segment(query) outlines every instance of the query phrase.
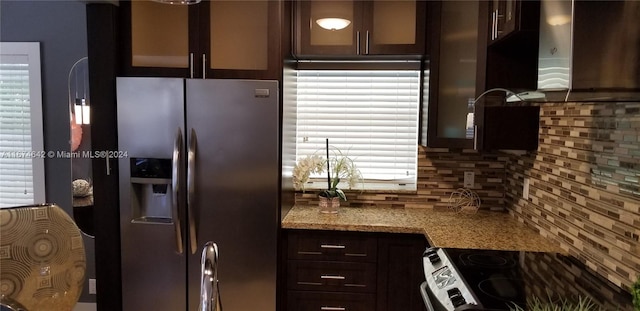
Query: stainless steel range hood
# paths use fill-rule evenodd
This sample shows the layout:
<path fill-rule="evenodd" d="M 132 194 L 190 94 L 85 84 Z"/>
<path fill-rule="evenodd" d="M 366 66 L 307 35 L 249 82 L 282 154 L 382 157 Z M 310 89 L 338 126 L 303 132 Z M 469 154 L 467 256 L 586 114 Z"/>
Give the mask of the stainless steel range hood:
<path fill-rule="evenodd" d="M 640 99 L 640 1 L 632 0 L 595 1 L 591 0 L 541 0 L 541 10 L 538 73 L 538 90 L 545 93 L 548 101 L 636 101 Z"/>

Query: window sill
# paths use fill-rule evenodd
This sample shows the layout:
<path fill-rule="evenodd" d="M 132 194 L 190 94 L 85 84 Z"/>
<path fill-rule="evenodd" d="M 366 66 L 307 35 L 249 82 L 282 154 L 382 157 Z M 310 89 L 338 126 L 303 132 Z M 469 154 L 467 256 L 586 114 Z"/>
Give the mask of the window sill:
<path fill-rule="evenodd" d="M 416 194 L 417 192 L 416 184 L 412 183 L 400 184 L 396 183 L 374 182 L 364 182 L 361 187 L 357 187 L 350 189 L 345 186 L 341 186 L 337 187 L 348 193 L 397 193 Z M 320 191 L 327 188 L 326 182 L 315 181 L 313 182 L 309 182 L 306 184 L 305 191 L 310 192 Z"/>

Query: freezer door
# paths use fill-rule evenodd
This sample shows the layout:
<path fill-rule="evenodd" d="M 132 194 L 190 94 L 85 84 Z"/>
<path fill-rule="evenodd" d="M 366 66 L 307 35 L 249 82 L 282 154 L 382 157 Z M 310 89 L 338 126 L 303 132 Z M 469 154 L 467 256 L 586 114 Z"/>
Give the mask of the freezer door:
<path fill-rule="evenodd" d="M 197 249 L 189 249 L 189 303 L 188 310 L 197 311 L 199 302 L 200 256 L 203 246 L 208 240 L 217 243 L 219 250 L 218 274 L 220 294 L 223 309 L 230 311 L 253 310 L 269 311 L 275 310 L 276 298 L 276 237 L 278 225 L 279 161 L 279 124 L 278 87 L 275 81 L 215 80 L 186 80 L 188 150 L 193 160 L 188 170 L 192 171 L 191 188 L 187 191 L 192 194 L 189 207 L 194 217 L 192 225 L 195 233 L 187 244 L 194 245 Z"/>
<path fill-rule="evenodd" d="M 157 311 L 184 310 L 186 305 L 186 258 L 184 251 L 183 219 L 178 212 L 183 207 L 185 183 L 181 175 L 185 169 L 184 159 L 184 130 L 184 80 L 159 78 L 117 78 L 118 149 L 127 152 L 128 157 L 119 158 L 119 176 L 123 311 L 153 310 Z"/>

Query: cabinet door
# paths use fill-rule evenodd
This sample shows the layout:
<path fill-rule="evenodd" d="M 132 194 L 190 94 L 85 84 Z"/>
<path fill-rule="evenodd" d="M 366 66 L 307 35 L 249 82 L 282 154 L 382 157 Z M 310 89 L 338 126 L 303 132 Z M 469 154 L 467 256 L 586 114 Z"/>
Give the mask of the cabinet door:
<path fill-rule="evenodd" d="M 496 40 L 502 36 L 504 25 L 505 17 L 504 13 L 505 7 L 505 1 L 499 0 L 492 0 L 490 3 L 490 18 L 489 16 L 490 28 L 489 37 L 491 41 Z"/>
<path fill-rule="evenodd" d="M 305 0 L 296 2 L 296 54 L 301 55 L 356 55 L 360 54 L 360 38 L 366 34 L 361 33 L 362 24 L 362 1 L 335 1 Z M 320 26 L 321 20 L 326 18 L 336 18 L 348 20 L 349 24 L 344 29 L 326 29 Z"/>
<path fill-rule="evenodd" d="M 190 34 L 196 30 L 190 29 L 189 17 L 197 6 L 189 6 L 173 5 L 149 1 L 121 1 L 120 5 L 123 16 L 121 26 L 122 42 L 123 46 L 122 53 L 122 74 L 129 76 L 156 76 L 189 77 L 190 71 L 190 60 L 191 42 L 189 42 Z"/>
<path fill-rule="evenodd" d="M 516 30 L 517 20 L 516 22 L 517 13 L 516 0 L 502 0 L 504 7 L 502 11 L 504 15 L 503 32 L 505 35 L 512 32 Z"/>
<path fill-rule="evenodd" d="M 425 238 L 420 235 L 398 234 L 390 234 L 382 236 L 378 239 L 379 246 L 378 251 L 378 274 L 377 311 L 424 311 L 426 308 L 419 291 L 419 286 L 425 279 L 422 263 L 422 255 L 428 244 Z"/>
<path fill-rule="evenodd" d="M 489 36 L 490 42 L 499 41 L 503 38 L 510 36 L 521 31 L 538 31 L 539 23 L 539 15 L 540 7 L 539 0 L 494 0 L 490 2 L 489 19 L 490 27 Z"/>
<path fill-rule="evenodd" d="M 279 79 L 281 62 L 281 33 L 282 1 L 261 0 L 241 1 L 218 0 L 206 1 L 193 5 L 173 5 L 141 0 L 121 3 L 123 15 L 122 32 L 124 41 L 122 74 L 130 76 L 157 76 L 199 78 Z"/>
<path fill-rule="evenodd" d="M 204 77 L 209 78 L 221 78 L 278 79 L 280 64 L 280 20 L 281 1 L 265 0 L 238 1 L 220 0 L 213 0 L 203 4 L 203 9 L 199 19 L 200 23 L 201 51 L 198 62 L 202 68 Z"/>
<path fill-rule="evenodd" d="M 479 1 L 443 1 L 441 2 L 432 2 L 432 9 L 430 15 L 432 38 L 430 46 L 431 57 L 428 108 L 424 113 L 428 112 L 427 135 L 426 145 L 430 147 L 472 148 L 474 135 L 473 120 L 473 104 L 477 91 L 484 89 L 483 71 L 478 71 L 485 63 L 479 46 L 486 46 L 486 40 L 484 44 L 478 42 L 479 33 L 485 34 L 484 29 L 479 29 Z"/>
<path fill-rule="evenodd" d="M 364 15 L 366 18 L 364 28 L 364 41 L 363 46 L 365 50 L 360 53 L 367 54 L 382 54 L 395 55 L 410 54 L 421 55 L 425 53 L 426 20 L 426 1 L 390 0 L 385 1 L 372 1 L 367 4 Z"/>
<path fill-rule="evenodd" d="M 308 56 L 346 56 L 369 55 L 414 55 L 419 58 L 424 54 L 425 48 L 427 2 L 416 0 L 335 1 L 307 0 L 296 2 L 296 54 Z M 320 26 L 319 20 L 324 18 L 339 18 L 349 20 L 350 24 L 345 29 L 326 29 Z"/>

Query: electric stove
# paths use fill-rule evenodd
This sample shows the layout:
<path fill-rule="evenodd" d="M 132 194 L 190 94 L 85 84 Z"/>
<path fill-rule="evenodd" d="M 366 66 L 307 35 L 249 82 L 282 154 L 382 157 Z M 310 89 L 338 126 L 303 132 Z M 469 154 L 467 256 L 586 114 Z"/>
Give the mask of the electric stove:
<path fill-rule="evenodd" d="M 423 256 L 423 262 L 425 281 L 420 287 L 428 311 L 453 310 L 512 310 L 519 307 L 526 311 L 527 303 L 536 298 L 543 302 L 578 301 L 579 298 L 590 298 L 592 302 L 603 310 L 633 311 L 631 295 L 607 280 L 595 274 L 576 258 L 553 253 L 460 249 L 427 248 Z"/>

